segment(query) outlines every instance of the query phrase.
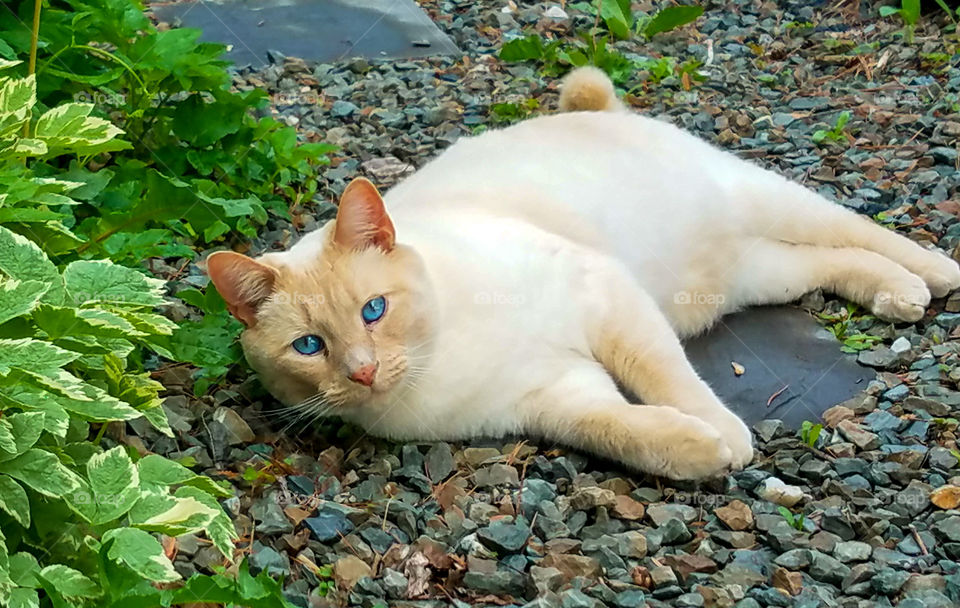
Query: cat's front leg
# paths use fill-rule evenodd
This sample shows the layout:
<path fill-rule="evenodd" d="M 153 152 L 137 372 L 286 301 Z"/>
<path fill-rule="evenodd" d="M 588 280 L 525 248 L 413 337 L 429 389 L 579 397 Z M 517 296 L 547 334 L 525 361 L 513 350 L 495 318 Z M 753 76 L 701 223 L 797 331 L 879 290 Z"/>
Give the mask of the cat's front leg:
<path fill-rule="evenodd" d="M 705 422 L 719 432 L 731 449 L 733 467 L 742 468 L 753 459 L 752 435 L 743 421 L 726 407 L 692 367 L 675 332 L 652 298 L 638 287 L 630 277 L 613 269 L 606 278 L 608 297 L 601 310 L 594 310 L 590 321 L 589 338 L 594 355 L 618 382 L 646 403 L 669 406 Z"/>
<path fill-rule="evenodd" d="M 595 361 L 581 359 L 565 363 L 565 371 L 552 383 L 529 393 L 517 406 L 524 430 L 529 434 L 562 445 L 572 446 L 624 464 L 631 468 L 674 479 L 694 479 L 718 475 L 731 467 L 733 456 L 727 442 L 711 424 L 671 407 L 631 404 L 621 394 L 605 369 Z"/>

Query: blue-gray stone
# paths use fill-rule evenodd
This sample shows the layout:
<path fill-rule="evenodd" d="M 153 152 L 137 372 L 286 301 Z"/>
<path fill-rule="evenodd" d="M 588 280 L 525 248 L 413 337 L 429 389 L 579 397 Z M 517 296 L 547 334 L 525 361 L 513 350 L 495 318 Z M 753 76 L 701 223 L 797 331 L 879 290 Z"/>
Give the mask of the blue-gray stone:
<path fill-rule="evenodd" d="M 338 117 L 346 117 L 353 114 L 359 110 L 358 106 L 350 102 L 338 100 L 333 103 L 330 111 L 333 116 Z"/>
<path fill-rule="evenodd" d="M 486 527 L 479 529 L 477 534 L 478 538 L 482 543 L 495 550 L 506 553 L 514 553 L 520 551 L 525 545 L 531 534 L 530 530 L 527 526 L 498 520 Z"/>
<path fill-rule="evenodd" d="M 309 529 L 316 540 L 323 542 L 328 542 L 336 540 L 348 534 L 354 530 L 354 525 L 347 519 L 345 515 L 333 510 L 323 509 L 315 516 L 304 520 L 304 523 Z"/>

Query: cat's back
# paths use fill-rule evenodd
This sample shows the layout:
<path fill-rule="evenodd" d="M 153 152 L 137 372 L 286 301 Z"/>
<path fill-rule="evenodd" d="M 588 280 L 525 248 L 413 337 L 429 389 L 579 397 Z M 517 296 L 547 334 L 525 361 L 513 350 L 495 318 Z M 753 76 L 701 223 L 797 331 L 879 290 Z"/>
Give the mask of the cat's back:
<path fill-rule="evenodd" d="M 540 207 L 546 201 L 560 207 L 566 206 L 595 217 L 610 209 L 612 197 L 623 204 L 655 211 L 669 198 L 672 212 L 682 211 L 686 204 L 702 204 L 729 159 L 727 155 L 669 123 L 627 112 L 571 112 L 533 118 L 507 128 L 488 131 L 478 136 L 463 138 L 388 193 L 387 200 L 390 209 L 402 212 L 419 208 L 454 207 L 498 209 L 502 199 L 530 198 Z"/>

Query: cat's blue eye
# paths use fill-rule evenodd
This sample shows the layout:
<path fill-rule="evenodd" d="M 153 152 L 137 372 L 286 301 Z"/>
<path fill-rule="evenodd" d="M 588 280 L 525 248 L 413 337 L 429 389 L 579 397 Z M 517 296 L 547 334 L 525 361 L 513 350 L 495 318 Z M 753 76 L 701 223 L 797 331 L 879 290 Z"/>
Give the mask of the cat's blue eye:
<path fill-rule="evenodd" d="M 299 353 L 305 355 L 313 355 L 321 352 L 324 348 L 324 342 L 319 336 L 313 335 L 306 335 L 300 337 L 293 341 L 292 346 Z"/>
<path fill-rule="evenodd" d="M 368 301 L 363 307 L 361 311 L 361 315 L 365 323 L 369 324 L 378 321 L 383 315 L 386 308 L 386 299 L 382 296 L 378 296 Z"/>

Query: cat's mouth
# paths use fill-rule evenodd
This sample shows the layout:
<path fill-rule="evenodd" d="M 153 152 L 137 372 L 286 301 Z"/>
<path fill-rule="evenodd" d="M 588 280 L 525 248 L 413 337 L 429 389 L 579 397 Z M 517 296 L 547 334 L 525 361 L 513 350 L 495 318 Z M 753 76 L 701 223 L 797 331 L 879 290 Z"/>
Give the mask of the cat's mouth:
<path fill-rule="evenodd" d="M 387 393 L 396 388 L 406 378 L 407 366 L 405 360 L 399 357 L 391 361 L 389 365 L 380 365 L 378 372 L 369 386 L 362 387 L 367 395 L 377 395 Z"/>

